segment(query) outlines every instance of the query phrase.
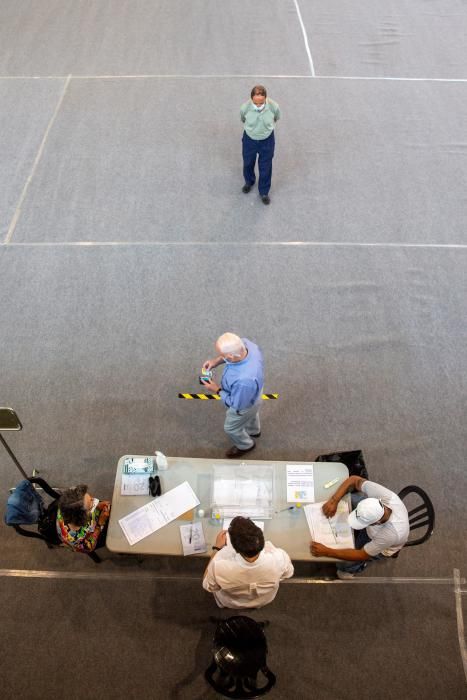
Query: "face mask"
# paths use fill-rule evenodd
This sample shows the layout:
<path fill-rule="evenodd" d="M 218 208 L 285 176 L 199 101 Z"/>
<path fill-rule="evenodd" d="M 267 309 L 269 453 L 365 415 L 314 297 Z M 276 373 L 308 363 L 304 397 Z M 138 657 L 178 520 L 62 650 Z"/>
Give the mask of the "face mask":
<path fill-rule="evenodd" d="M 264 108 L 266 103 L 265 103 L 261 105 L 254 105 L 255 110 L 259 112 L 263 111 Z"/>

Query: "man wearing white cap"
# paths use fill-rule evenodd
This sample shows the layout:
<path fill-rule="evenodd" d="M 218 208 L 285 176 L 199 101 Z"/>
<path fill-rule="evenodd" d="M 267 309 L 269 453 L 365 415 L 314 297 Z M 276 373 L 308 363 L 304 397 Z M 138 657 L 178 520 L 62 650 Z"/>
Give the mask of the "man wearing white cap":
<path fill-rule="evenodd" d="M 329 518 L 335 515 L 338 503 L 348 491 L 354 492 L 351 497 L 353 510 L 348 517 L 349 524 L 355 531 L 355 549 L 334 549 L 313 541 L 309 544 L 313 556 L 328 556 L 343 560 L 342 564 L 336 564 L 337 576 L 341 579 L 348 579 L 363 571 L 370 560 L 393 557 L 406 543 L 409 533 L 409 521 L 407 509 L 397 494 L 376 483 L 357 476 L 351 476 L 343 482 L 336 492 L 323 506 L 323 512 Z"/>

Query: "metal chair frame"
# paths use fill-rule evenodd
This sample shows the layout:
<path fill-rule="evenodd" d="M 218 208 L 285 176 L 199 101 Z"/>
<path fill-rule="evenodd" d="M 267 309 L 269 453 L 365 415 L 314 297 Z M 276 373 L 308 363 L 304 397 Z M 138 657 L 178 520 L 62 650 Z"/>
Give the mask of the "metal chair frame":
<path fill-rule="evenodd" d="M 424 527 L 427 528 L 426 532 L 420 537 L 416 539 L 408 541 L 404 547 L 420 545 L 429 539 L 433 534 L 435 522 L 435 514 L 433 505 L 429 497 L 424 490 L 417 486 L 413 485 L 409 485 L 401 490 L 398 495 L 401 501 L 410 494 L 415 493 L 423 500 L 422 504 L 414 508 L 408 512 L 409 518 L 410 531 Z"/>

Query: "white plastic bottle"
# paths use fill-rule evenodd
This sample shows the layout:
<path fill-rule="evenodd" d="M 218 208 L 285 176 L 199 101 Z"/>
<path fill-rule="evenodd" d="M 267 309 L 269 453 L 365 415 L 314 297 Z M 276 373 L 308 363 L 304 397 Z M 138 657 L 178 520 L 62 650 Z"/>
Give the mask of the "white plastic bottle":
<path fill-rule="evenodd" d="M 156 450 L 155 452 L 156 458 L 156 462 L 157 468 L 159 471 L 163 471 L 168 470 L 169 467 L 167 458 L 166 457 L 162 452 Z"/>

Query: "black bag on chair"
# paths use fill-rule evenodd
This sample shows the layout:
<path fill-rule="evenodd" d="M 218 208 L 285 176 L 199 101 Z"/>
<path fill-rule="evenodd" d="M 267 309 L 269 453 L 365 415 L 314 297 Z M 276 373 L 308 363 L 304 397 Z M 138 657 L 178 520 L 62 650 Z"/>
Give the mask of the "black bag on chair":
<path fill-rule="evenodd" d="M 340 462 L 346 465 L 349 471 L 349 476 L 358 476 L 365 479 L 369 479 L 368 473 L 364 459 L 362 450 L 353 450 L 355 451 L 337 452 L 319 456 L 314 460 L 317 462 Z"/>
<path fill-rule="evenodd" d="M 48 506 L 39 520 L 38 527 L 38 531 L 47 543 L 54 545 L 60 545 L 61 541 L 57 532 L 57 525 L 56 525 L 58 505 L 58 498 Z"/>

